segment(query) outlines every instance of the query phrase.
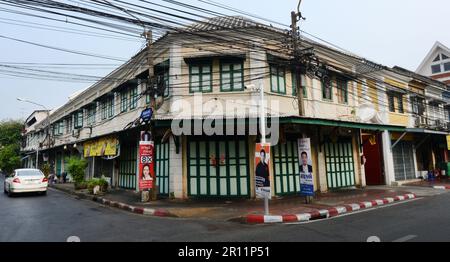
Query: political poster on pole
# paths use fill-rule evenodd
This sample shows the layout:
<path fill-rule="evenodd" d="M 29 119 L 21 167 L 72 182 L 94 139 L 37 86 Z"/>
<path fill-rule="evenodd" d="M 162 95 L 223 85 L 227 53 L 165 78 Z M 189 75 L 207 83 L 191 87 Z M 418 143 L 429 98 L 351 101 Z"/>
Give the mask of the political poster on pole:
<path fill-rule="evenodd" d="M 266 143 L 265 144 L 259 143 L 256 144 L 255 157 L 255 174 L 256 184 L 255 182 L 256 190 L 256 194 L 257 198 L 264 198 L 267 196 L 270 200 L 271 196 L 271 192 L 270 171 L 270 144 Z"/>
<path fill-rule="evenodd" d="M 314 174 L 312 165 L 311 150 L 311 142 L 310 138 L 302 138 L 298 140 L 298 144 L 299 166 L 300 188 L 300 194 L 304 196 L 314 196 Z"/>
<path fill-rule="evenodd" d="M 154 141 L 147 141 L 150 139 L 142 139 L 139 143 L 139 191 L 149 190 L 154 188 L 155 175 L 154 168 Z M 146 134 L 144 131 L 141 135 L 141 138 L 147 138 Z"/>

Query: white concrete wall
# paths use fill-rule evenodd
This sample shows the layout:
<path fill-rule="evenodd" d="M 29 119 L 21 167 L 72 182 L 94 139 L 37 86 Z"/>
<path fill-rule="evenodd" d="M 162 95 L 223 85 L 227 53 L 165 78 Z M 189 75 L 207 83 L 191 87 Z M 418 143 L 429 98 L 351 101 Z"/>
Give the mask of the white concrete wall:
<path fill-rule="evenodd" d="M 386 185 L 391 185 L 395 180 L 395 172 L 394 167 L 393 156 L 391 148 L 391 141 L 390 132 L 388 131 L 384 131 L 382 135 L 383 154 L 384 162 L 385 177 L 386 181 Z"/>
<path fill-rule="evenodd" d="M 175 198 L 183 198 L 183 168 L 182 153 L 184 149 L 181 139 L 181 137 L 179 141 L 179 154 L 176 153 L 176 146 L 173 138 L 170 139 L 169 158 L 170 158 L 169 163 L 170 163 L 169 170 L 169 194 L 173 193 Z"/>

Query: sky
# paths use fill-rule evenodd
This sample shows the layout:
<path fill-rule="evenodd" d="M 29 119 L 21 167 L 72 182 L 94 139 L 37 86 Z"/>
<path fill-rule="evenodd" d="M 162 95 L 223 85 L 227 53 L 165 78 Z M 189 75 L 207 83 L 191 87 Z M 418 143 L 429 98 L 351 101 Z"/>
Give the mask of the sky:
<path fill-rule="evenodd" d="M 437 40 L 450 47 L 450 20 L 448 16 L 450 0 L 431 0 L 427 1 L 411 0 L 373 0 L 369 1 L 353 0 L 303 0 L 301 9 L 306 21 L 301 23 L 302 30 L 326 40 L 351 52 L 387 66 L 397 65 L 414 71 Z M 144 43 L 144 39 L 127 40 L 88 36 L 30 28 L 10 24 L 18 22 L 5 19 L 10 19 L 83 30 L 95 31 L 76 26 L 13 14 L 0 11 L 0 35 L 26 40 L 53 46 L 116 57 L 128 58 L 138 52 Z M 53 109 L 67 102 L 69 96 L 79 90 L 89 87 L 90 83 L 79 83 L 19 78 L 0 74 L 0 119 L 24 119 L 35 110 L 41 108 L 35 105 L 18 101 L 18 97 L 30 100 L 43 105 L 47 108 Z M 93 69 L 84 67 L 66 69 L 56 68 L 41 68 L 48 70 L 100 76 L 104 76 L 121 62 L 60 52 L 0 38 L 0 64 L 13 62 L 26 63 L 48 63 L 111 64 L 106 67 Z M 214 0 L 232 7 L 285 24 L 290 24 L 290 12 L 297 8 L 297 0 Z M 205 4 L 198 0 L 185 0 L 184 2 L 232 15 L 238 14 Z"/>

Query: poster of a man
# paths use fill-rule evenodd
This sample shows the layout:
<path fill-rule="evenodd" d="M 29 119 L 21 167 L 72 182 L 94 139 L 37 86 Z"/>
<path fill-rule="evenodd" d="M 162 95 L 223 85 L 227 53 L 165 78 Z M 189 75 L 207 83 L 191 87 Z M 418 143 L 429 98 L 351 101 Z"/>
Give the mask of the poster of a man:
<path fill-rule="evenodd" d="M 266 161 L 266 153 L 264 149 L 263 148 L 260 152 L 260 160 L 256 168 L 256 176 L 260 178 L 259 181 L 257 181 L 261 187 L 270 187 L 269 173 L 269 169 L 268 165 Z"/>
<path fill-rule="evenodd" d="M 312 167 L 312 165 L 309 165 L 309 157 L 307 152 L 303 151 L 301 154 L 301 165 L 300 172 L 307 173 L 311 173 L 313 172 Z"/>
<path fill-rule="evenodd" d="M 306 196 L 314 196 L 314 179 L 312 162 L 311 155 L 311 142 L 310 138 L 303 138 L 298 140 L 298 144 L 299 166 L 300 190 L 300 194 Z"/>
<path fill-rule="evenodd" d="M 270 165 L 270 144 L 256 144 L 255 155 L 255 181 L 256 193 L 257 197 L 264 197 L 266 196 L 270 198 L 271 194 Z"/>

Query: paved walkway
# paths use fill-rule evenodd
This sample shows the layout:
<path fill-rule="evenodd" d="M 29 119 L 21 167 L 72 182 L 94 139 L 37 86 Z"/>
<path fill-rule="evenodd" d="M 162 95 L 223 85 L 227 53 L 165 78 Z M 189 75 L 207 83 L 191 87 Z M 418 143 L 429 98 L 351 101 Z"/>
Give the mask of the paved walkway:
<path fill-rule="evenodd" d="M 152 213 L 157 212 L 172 216 L 184 218 L 210 219 L 221 220 L 241 220 L 249 215 L 260 215 L 264 213 L 263 200 L 178 200 L 162 199 L 148 203 L 140 203 L 140 194 L 133 191 L 123 190 L 112 190 L 99 198 L 103 203 L 107 200 L 107 205 L 114 201 L 114 206 L 121 207 L 128 210 L 143 209 L 153 210 Z M 369 187 L 365 189 L 354 189 L 344 190 L 317 195 L 311 204 L 305 204 L 305 199 L 299 196 L 295 196 L 276 198 L 270 201 L 270 215 L 276 215 L 297 214 L 315 212 L 333 207 L 365 202 L 379 199 L 390 198 L 411 193 L 411 191 L 406 190 L 401 187 L 377 187 L 371 188 Z M 55 184 L 53 187 L 69 193 L 85 196 L 92 198 L 86 190 L 78 191 L 75 192 L 73 184 Z M 119 202 L 134 208 L 126 208 Z"/>
<path fill-rule="evenodd" d="M 438 179 L 431 181 L 425 180 L 417 182 L 410 183 L 404 184 L 407 186 L 429 187 L 439 189 L 445 189 L 450 190 L 450 179 L 448 178 L 440 178 L 442 179 Z"/>

